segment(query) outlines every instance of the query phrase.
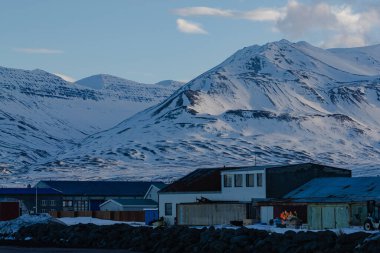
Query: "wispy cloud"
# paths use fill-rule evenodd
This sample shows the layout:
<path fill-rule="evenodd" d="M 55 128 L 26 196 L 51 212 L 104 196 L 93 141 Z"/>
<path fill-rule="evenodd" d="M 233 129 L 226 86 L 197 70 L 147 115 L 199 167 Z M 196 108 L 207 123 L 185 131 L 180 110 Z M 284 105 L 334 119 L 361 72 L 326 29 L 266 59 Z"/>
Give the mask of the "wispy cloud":
<path fill-rule="evenodd" d="M 280 9 L 258 8 L 260 9 L 250 10 L 252 11 L 241 12 L 239 15 L 239 17 L 250 20 L 255 21 L 276 21 L 278 20 L 284 15 L 282 10 Z"/>
<path fill-rule="evenodd" d="M 77 81 L 73 78 L 69 76 L 65 75 L 61 73 L 52 73 L 55 75 L 61 78 L 66 81 L 70 82 L 74 82 Z"/>
<path fill-rule="evenodd" d="M 242 11 L 207 7 L 193 7 L 177 9 L 173 10 L 173 13 L 180 16 L 216 16 L 224 18 L 241 19 L 245 19 L 254 22 L 267 22 L 272 25 L 272 31 L 276 31 L 282 33 L 286 38 L 295 39 L 306 39 L 309 37 L 320 39 L 320 45 L 324 47 L 361 46 L 377 42 L 380 38 L 377 30 L 380 26 L 380 4 L 369 3 L 366 1 L 349 1 L 350 4 L 338 5 L 322 0 L 305 3 L 301 3 L 297 0 L 289 0 L 284 6 L 277 8 L 260 8 Z M 354 7 L 361 7 L 355 9 Z"/>
<path fill-rule="evenodd" d="M 35 54 L 60 54 L 65 53 L 61 50 L 54 49 L 42 48 L 15 48 L 12 50 L 20 53 Z"/>
<path fill-rule="evenodd" d="M 180 16 L 215 16 L 230 17 L 234 15 L 232 11 L 228 10 L 219 9 L 215 8 L 205 7 L 201 6 L 203 7 L 194 7 L 182 8 L 173 10 L 173 13 Z"/>
<path fill-rule="evenodd" d="M 177 27 L 180 32 L 192 34 L 208 34 L 206 30 L 204 30 L 200 24 L 196 23 L 183 19 L 177 19 Z"/>

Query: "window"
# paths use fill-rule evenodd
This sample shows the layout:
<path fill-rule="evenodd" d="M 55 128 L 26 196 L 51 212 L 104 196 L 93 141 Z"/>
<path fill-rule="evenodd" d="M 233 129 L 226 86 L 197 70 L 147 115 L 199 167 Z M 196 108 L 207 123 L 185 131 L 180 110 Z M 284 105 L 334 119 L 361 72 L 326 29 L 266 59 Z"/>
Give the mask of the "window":
<path fill-rule="evenodd" d="M 165 216 L 172 216 L 172 203 L 165 203 Z"/>
<path fill-rule="evenodd" d="M 47 206 L 47 200 L 42 200 L 41 203 L 42 206 Z"/>
<path fill-rule="evenodd" d="M 50 200 L 49 203 L 50 206 L 55 206 L 56 205 L 55 200 Z"/>
<path fill-rule="evenodd" d="M 41 209 L 41 213 L 47 213 L 47 209 Z"/>
<path fill-rule="evenodd" d="M 234 177 L 235 187 L 242 187 L 243 185 L 242 174 L 235 174 Z"/>
<path fill-rule="evenodd" d="M 246 174 L 246 187 L 254 187 L 254 174 Z"/>
<path fill-rule="evenodd" d="M 233 177 L 233 175 L 224 175 L 224 187 L 232 187 Z"/>
<path fill-rule="evenodd" d="M 258 187 L 262 187 L 263 185 L 263 174 L 262 173 L 258 173 L 257 176 L 257 185 Z"/>

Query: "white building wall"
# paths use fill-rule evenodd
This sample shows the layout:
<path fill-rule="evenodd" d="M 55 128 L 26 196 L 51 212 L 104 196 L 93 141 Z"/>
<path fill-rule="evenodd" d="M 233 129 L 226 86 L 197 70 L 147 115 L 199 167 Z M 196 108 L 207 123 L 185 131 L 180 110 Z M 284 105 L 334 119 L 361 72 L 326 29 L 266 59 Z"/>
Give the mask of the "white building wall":
<path fill-rule="evenodd" d="M 100 210 L 103 211 L 123 211 L 123 207 L 120 205 L 119 205 L 112 201 L 110 201 L 106 203 L 105 204 L 100 206 Z"/>
<path fill-rule="evenodd" d="M 238 171 L 224 171 L 221 173 L 222 191 L 223 198 L 233 201 L 242 201 L 249 202 L 255 198 L 261 199 L 262 198 L 266 198 L 266 177 L 265 170 L 248 170 L 244 171 L 240 170 Z M 242 174 L 243 182 L 242 187 L 235 187 L 233 179 L 232 187 L 224 187 L 224 176 L 225 174 L 233 175 L 238 174 Z M 254 174 L 254 187 L 246 187 L 246 174 Z M 257 173 L 262 173 L 262 186 L 260 187 L 257 186 Z"/>
<path fill-rule="evenodd" d="M 177 210 L 176 209 L 176 205 L 180 203 L 191 203 L 196 202 L 196 200 L 201 198 L 203 197 L 212 200 L 223 200 L 220 192 L 217 192 L 213 193 L 159 193 L 159 217 L 164 217 L 164 219 L 167 223 L 171 225 L 174 224 L 174 218 L 175 220 Z M 165 203 L 172 203 L 172 215 L 168 216 L 165 215 Z"/>
<path fill-rule="evenodd" d="M 153 185 L 149 188 L 149 189 L 144 198 L 146 199 L 150 199 L 155 201 L 158 202 L 158 194 L 159 188 Z"/>

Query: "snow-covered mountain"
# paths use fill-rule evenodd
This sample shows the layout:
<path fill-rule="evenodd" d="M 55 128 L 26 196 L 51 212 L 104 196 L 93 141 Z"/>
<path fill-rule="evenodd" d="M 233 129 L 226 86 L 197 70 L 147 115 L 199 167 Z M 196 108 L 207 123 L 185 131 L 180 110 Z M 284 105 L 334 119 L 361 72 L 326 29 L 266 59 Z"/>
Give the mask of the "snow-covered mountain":
<path fill-rule="evenodd" d="M 253 164 L 256 158 L 257 164 L 307 162 L 311 161 L 353 169 L 355 175 L 378 175 L 380 171 L 380 45 L 360 48 L 334 49 L 325 50 L 303 42 L 294 43 L 284 40 L 260 46 L 252 46 L 241 49 L 219 65 L 192 80 L 164 101 L 139 113 L 108 130 L 87 137 L 77 147 L 67 151 L 58 157 L 59 164 L 45 164 L 46 169 L 76 169 L 79 165 L 88 178 L 100 176 L 107 177 L 132 178 L 136 177 L 173 178 L 197 167 Z"/>
<path fill-rule="evenodd" d="M 30 172 L 35 178 L 40 175 L 34 171 L 39 171 L 38 164 L 50 160 L 63 150 L 68 149 L 87 136 L 111 127 L 139 111 L 158 103 L 173 93 L 177 89 L 174 87 L 164 87 L 153 84 L 141 84 L 123 79 L 106 75 L 102 75 L 106 87 L 98 87 L 99 82 L 92 83 L 91 80 L 81 85 L 82 80 L 75 84 L 67 82 L 57 76 L 41 70 L 23 70 L 0 67 L 0 178 L 24 181 L 29 177 L 20 178 L 23 173 Z"/>

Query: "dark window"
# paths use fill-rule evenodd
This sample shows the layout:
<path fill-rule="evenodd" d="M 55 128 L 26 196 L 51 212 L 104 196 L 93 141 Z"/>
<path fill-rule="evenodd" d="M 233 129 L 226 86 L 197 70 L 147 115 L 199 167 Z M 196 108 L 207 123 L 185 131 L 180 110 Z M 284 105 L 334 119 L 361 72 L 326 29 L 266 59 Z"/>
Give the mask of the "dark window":
<path fill-rule="evenodd" d="M 165 216 L 172 216 L 172 203 L 165 203 Z"/>
<path fill-rule="evenodd" d="M 47 206 L 47 200 L 42 200 L 41 203 L 42 206 Z"/>
<path fill-rule="evenodd" d="M 56 204 L 55 205 L 55 200 L 50 200 L 49 203 L 50 206 L 55 206 Z"/>
<path fill-rule="evenodd" d="M 254 174 L 246 174 L 246 187 L 254 187 Z"/>
<path fill-rule="evenodd" d="M 263 185 L 263 174 L 262 173 L 258 173 L 257 176 L 257 185 L 258 187 L 262 187 Z"/>
<path fill-rule="evenodd" d="M 242 174 L 236 174 L 234 175 L 235 187 L 242 187 L 243 185 Z"/>
<path fill-rule="evenodd" d="M 224 187 L 232 187 L 233 177 L 232 175 L 224 175 Z"/>

